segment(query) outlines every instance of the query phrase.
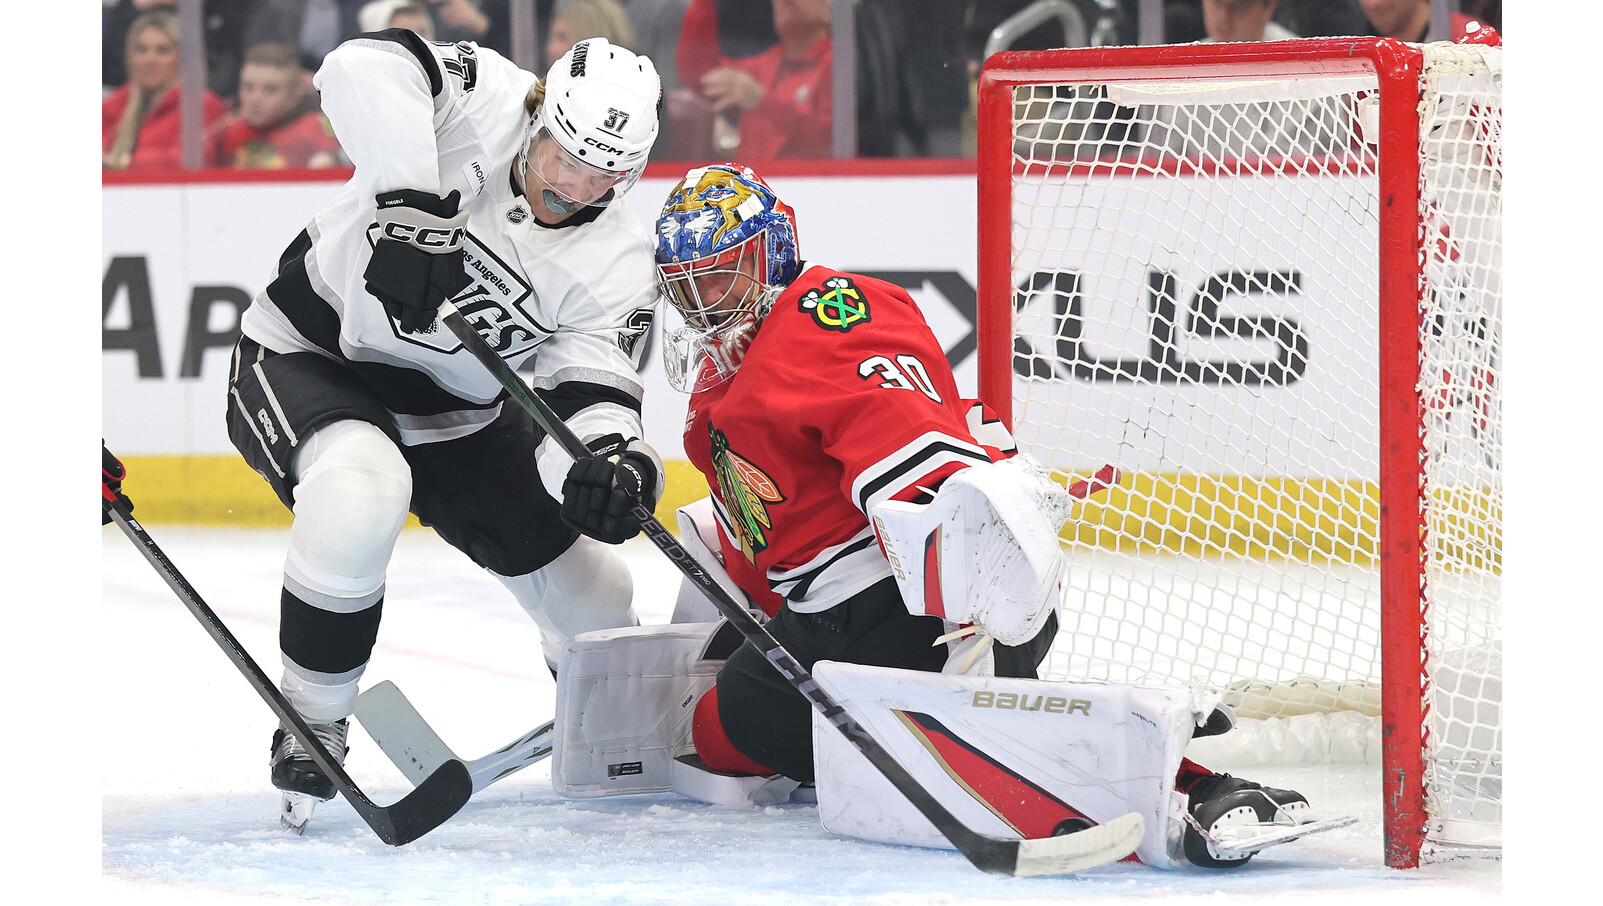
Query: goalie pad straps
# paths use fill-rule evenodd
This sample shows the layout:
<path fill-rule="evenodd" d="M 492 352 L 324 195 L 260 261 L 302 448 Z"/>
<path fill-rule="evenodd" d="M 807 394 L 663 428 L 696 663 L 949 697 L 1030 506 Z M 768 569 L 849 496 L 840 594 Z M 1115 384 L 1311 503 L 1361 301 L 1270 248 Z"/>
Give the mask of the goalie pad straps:
<path fill-rule="evenodd" d="M 954 623 L 977 623 L 1004 644 L 1019 645 L 1034 637 L 1059 602 L 1067 568 L 1057 536 L 1072 503 L 1067 492 L 1050 479 L 1037 461 L 1023 454 L 1004 461 L 967 467 L 947 478 L 928 505 L 892 500 L 872 506 L 869 514 L 910 613 L 937 616 Z"/>
<path fill-rule="evenodd" d="M 819 661 L 813 676 L 833 697 L 850 704 L 851 715 L 961 822 L 979 832 L 1011 839 L 1038 838 L 1139 812 L 1146 820 L 1146 833 L 1135 853 L 1144 864 L 1168 868 L 1179 864 L 1179 825 L 1169 820 L 1169 807 L 1185 746 L 1195 724 L 1197 703 L 1184 687 L 1134 686 L 949 675 Z M 831 724 L 815 712 L 813 730 L 818 805 L 822 825 L 833 833 L 892 844 L 948 848 L 952 846 Z"/>

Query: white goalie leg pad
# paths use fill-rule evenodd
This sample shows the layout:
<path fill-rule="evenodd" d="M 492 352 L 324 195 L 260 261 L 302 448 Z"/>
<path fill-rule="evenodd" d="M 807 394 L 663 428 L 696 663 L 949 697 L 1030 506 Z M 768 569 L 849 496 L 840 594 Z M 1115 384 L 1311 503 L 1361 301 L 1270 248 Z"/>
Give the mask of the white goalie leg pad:
<path fill-rule="evenodd" d="M 710 497 L 703 497 L 677 509 L 675 513 L 680 543 L 715 581 L 737 601 L 745 601 L 745 596 L 724 569 L 716 519 Z M 675 623 L 714 621 L 722 619 L 716 605 L 698 586 L 687 578 L 682 578 L 679 592 L 670 622 Z"/>
<path fill-rule="evenodd" d="M 1019 645 L 1033 637 L 1059 603 L 1068 567 L 1057 535 L 1073 503 L 1067 491 L 1050 479 L 1041 465 L 1025 453 L 1000 462 L 971 466 L 948 477 L 928 505 L 890 500 L 870 507 L 870 515 L 910 613 L 936 616 L 957 623 L 978 623 L 1005 645 Z"/>
<path fill-rule="evenodd" d="M 812 675 L 910 774 L 962 823 L 976 831 L 1009 839 L 1042 838 L 1087 820 L 1098 825 L 1135 811 L 1146 819 L 1146 833 L 1135 852 L 1144 864 L 1173 868 L 1170 836 L 1179 832 L 1167 819 L 1176 773 L 1197 717 L 1193 693 L 1183 687 L 1072 683 L 1010 678 L 959 676 L 820 661 Z M 951 845 L 828 720 L 814 713 L 813 730 L 818 807 L 823 827 L 834 833 L 878 842 L 951 849 Z"/>
<path fill-rule="evenodd" d="M 630 627 L 584 633 L 571 637 L 562 645 L 558 673 L 552 769 L 553 786 L 560 795 L 576 798 L 668 791 L 672 788 L 671 767 L 675 756 L 691 751 L 691 722 L 697 700 L 712 685 L 724 661 L 706 659 L 701 655 L 717 623 L 695 623 L 664 626 Z"/>

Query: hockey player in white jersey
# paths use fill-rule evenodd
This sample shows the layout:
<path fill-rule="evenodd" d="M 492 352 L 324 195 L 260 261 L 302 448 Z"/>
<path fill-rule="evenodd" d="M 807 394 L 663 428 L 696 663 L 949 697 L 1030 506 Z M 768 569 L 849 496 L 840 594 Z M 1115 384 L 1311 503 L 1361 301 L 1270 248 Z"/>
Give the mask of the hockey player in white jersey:
<path fill-rule="evenodd" d="M 245 313 L 231 371 L 227 416 L 230 440 L 294 513 L 281 593 L 280 630 L 284 694 L 336 757 L 345 753 L 347 722 L 378 632 L 388 561 L 409 511 L 502 582 L 538 625 L 548 666 L 564 639 L 582 631 L 636 625 L 628 566 L 608 548 L 639 532 L 614 481 L 621 460 L 644 474 L 646 487 L 627 489 L 653 502 L 661 495 L 661 460 L 641 438 L 642 387 L 636 371 L 657 296 L 650 234 L 623 199 L 644 168 L 658 130 L 659 78 L 650 60 L 598 39 L 579 42 L 540 80 L 491 50 L 468 43 L 429 43 L 404 29 L 358 35 L 329 53 L 314 79 L 324 110 L 355 170 L 352 178 L 280 255 L 274 277 Z M 435 317 L 445 298 L 585 438 L 595 455 L 575 463 L 505 396 L 498 382 Z M 334 791 L 292 734 L 279 730 L 272 743 L 271 780 L 285 794 L 285 823 L 299 830 L 315 802 Z"/>

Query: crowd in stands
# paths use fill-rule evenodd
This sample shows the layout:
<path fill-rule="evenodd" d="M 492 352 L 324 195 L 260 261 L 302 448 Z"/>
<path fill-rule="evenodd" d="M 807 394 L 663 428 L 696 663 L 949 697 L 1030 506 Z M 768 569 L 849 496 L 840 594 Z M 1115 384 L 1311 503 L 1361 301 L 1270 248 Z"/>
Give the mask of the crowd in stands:
<path fill-rule="evenodd" d="M 664 124 L 657 160 L 828 158 L 833 155 L 833 0 L 532 0 L 540 59 L 531 67 L 539 72 L 581 38 L 598 36 L 651 57 L 664 80 Z M 201 106 L 204 166 L 235 168 L 310 168 L 348 166 L 320 108 L 311 78 L 325 54 L 351 35 L 388 28 L 409 28 L 430 41 L 471 41 L 511 57 L 511 0 L 203 0 L 200 17 L 206 76 Z M 1030 5 L 1031 0 L 856 0 L 857 154 L 872 157 L 938 157 L 972 155 L 972 89 L 991 30 Z M 180 167 L 180 22 L 176 0 L 103 0 L 103 166 L 109 170 Z M 1422 41 L 1430 24 L 1431 0 L 1164 0 L 1164 42 L 1266 40 L 1333 35 L 1385 35 Z M 1122 43 L 1135 43 L 1138 0 L 1073 0 L 1093 15 L 1110 16 Z M 1501 30 L 1501 0 L 1455 0 L 1454 35 L 1479 21 Z M 1062 46 L 1065 33 L 1050 20 L 1015 37 L 1015 50 Z"/>
<path fill-rule="evenodd" d="M 320 108 L 311 79 L 324 56 L 340 42 L 362 32 L 405 27 L 430 40 L 466 41 L 511 54 L 509 0 L 203 0 L 200 14 L 206 73 L 202 102 L 203 166 L 260 169 L 341 167 L 349 164 Z M 103 0 L 103 166 L 108 169 L 154 169 L 181 165 L 179 63 L 182 40 L 177 0 Z M 548 13 L 552 0 L 539 0 Z"/>

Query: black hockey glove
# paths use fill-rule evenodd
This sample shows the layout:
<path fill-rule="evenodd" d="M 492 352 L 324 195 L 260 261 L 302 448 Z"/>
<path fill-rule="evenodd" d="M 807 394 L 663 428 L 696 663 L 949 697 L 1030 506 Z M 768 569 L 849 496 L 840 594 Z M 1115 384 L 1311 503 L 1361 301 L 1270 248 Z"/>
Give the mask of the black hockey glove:
<path fill-rule="evenodd" d="M 462 250 L 467 215 L 458 211 L 460 193 L 455 190 L 443 198 L 418 190 L 400 190 L 376 195 L 379 232 L 370 261 L 364 273 L 367 291 L 380 300 L 405 333 L 418 333 L 428 328 L 435 320 L 441 303 L 464 290 L 470 281 L 465 272 Z"/>
<path fill-rule="evenodd" d="M 650 508 L 654 503 L 656 489 L 660 482 L 655 463 L 642 440 L 626 441 L 618 434 L 610 434 L 589 442 L 591 455 L 577 460 L 570 469 L 563 485 L 563 499 L 560 512 L 562 520 L 575 530 L 609 544 L 622 543 L 640 532 L 642 526 L 629 510 L 637 500 Z"/>
<path fill-rule="evenodd" d="M 111 453 L 103 441 L 102 474 L 102 499 L 103 525 L 112 522 L 111 510 L 114 506 L 125 515 L 129 515 L 133 508 L 132 501 L 121 491 L 121 482 L 126 476 L 126 470 L 122 463 Z"/>

